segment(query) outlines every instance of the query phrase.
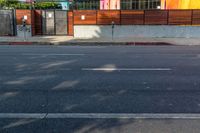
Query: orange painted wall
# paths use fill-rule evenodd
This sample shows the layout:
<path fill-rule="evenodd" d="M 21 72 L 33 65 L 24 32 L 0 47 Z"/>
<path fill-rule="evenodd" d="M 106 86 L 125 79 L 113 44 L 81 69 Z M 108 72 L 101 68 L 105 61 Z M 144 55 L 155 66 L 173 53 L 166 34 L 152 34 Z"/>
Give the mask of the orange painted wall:
<path fill-rule="evenodd" d="M 164 9 L 200 9 L 200 0 L 161 0 L 161 8 Z"/>

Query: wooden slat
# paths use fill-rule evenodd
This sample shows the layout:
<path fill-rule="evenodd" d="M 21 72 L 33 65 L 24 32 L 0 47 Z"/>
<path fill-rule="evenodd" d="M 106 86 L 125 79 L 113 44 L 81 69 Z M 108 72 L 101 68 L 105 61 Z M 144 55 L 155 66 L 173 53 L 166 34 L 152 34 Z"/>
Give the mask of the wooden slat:
<path fill-rule="evenodd" d="M 104 10 L 99 10 L 97 14 L 97 17 L 103 19 L 108 19 L 113 18 L 118 19 L 120 16 L 120 11 Z"/>
<path fill-rule="evenodd" d="M 140 25 L 144 24 L 144 11 L 140 11 L 128 10 L 122 10 L 121 13 L 121 24 L 124 25 Z"/>
<path fill-rule="evenodd" d="M 195 25 L 200 25 L 200 10 L 193 10 L 192 20 L 192 24 Z"/>
<path fill-rule="evenodd" d="M 192 21 L 192 10 L 169 10 L 169 14 L 168 23 L 170 25 L 191 25 Z"/>
<path fill-rule="evenodd" d="M 34 10 L 34 24 L 35 28 L 34 26 L 35 31 L 35 35 L 42 35 L 42 11 L 40 10 Z"/>
<path fill-rule="evenodd" d="M 33 9 L 31 12 L 31 28 L 32 36 L 36 35 L 35 24 L 35 14 Z"/>
<path fill-rule="evenodd" d="M 68 20 L 68 35 L 73 36 L 74 35 L 74 31 L 73 18 L 73 12 L 72 11 L 68 11 L 68 18 L 67 16 Z"/>
<path fill-rule="evenodd" d="M 89 24 L 93 25 L 97 23 L 96 20 L 97 20 L 96 17 L 96 11 L 92 10 L 75 10 L 74 13 L 74 25 L 91 25 Z M 80 17 L 84 16 L 86 18 L 84 20 Z"/>
<path fill-rule="evenodd" d="M 115 11 L 111 10 L 113 11 L 109 10 L 109 11 L 104 10 L 100 10 L 98 11 L 97 12 L 97 24 L 103 25 L 107 25 L 112 24 L 113 21 L 115 24 L 120 24 L 120 11 Z"/>
<path fill-rule="evenodd" d="M 148 25 L 167 25 L 168 23 L 168 11 L 164 10 L 146 10 L 145 13 L 145 24 Z"/>
<path fill-rule="evenodd" d="M 98 24 L 103 25 L 108 25 L 112 24 L 113 21 L 114 23 L 115 24 L 120 24 L 120 20 L 118 19 L 98 19 Z"/>

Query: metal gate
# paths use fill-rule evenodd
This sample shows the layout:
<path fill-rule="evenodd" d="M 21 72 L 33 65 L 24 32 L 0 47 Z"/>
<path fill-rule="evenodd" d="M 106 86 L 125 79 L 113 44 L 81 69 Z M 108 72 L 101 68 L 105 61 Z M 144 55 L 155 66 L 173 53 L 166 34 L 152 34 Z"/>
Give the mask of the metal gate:
<path fill-rule="evenodd" d="M 8 36 L 15 35 L 14 18 L 14 14 L 13 10 L 0 10 L 0 22 L 1 20 L 0 25 L 0 36 L 3 36 L 10 35 Z"/>
<path fill-rule="evenodd" d="M 67 11 L 59 10 L 45 10 L 42 12 L 43 20 L 43 34 L 46 35 L 67 35 Z"/>
<path fill-rule="evenodd" d="M 55 11 L 55 21 L 56 35 L 67 35 L 67 11 L 57 11 L 59 10 Z"/>

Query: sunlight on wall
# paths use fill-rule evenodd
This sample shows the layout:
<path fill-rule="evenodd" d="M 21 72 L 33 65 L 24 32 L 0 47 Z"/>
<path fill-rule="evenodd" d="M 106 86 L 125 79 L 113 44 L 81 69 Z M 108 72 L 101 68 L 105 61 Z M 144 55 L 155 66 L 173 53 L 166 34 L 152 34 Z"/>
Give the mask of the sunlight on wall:
<path fill-rule="evenodd" d="M 200 0 L 161 0 L 161 8 L 164 9 L 200 9 Z"/>

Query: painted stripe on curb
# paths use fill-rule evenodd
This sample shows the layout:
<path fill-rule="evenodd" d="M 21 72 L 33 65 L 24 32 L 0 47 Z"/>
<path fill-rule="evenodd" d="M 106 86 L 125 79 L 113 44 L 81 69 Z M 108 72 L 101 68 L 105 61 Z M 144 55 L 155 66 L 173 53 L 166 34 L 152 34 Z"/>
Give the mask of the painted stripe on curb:
<path fill-rule="evenodd" d="M 27 119 L 32 118 L 37 119 L 41 119 L 45 118 L 50 119 L 67 119 L 72 118 L 77 119 L 75 118 L 84 119 L 200 119 L 200 114 L 155 114 L 147 113 L 143 114 L 125 113 L 47 113 L 49 114 L 45 113 L 0 113 L 0 119 L 5 119 L 9 118 L 16 119 Z"/>
<path fill-rule="evenodd" d="M 40 54 L 34 53 L 36 54 L 32 53 L 34 54 L 29 53 L 31 54 L 27 53 L 28 54 L 25 53 L 20 55 L 31 56 L 83 56 L 86 54 L 55 54 L 57 53 L 53 54 L 55 53 L 49 54 Z"/>

